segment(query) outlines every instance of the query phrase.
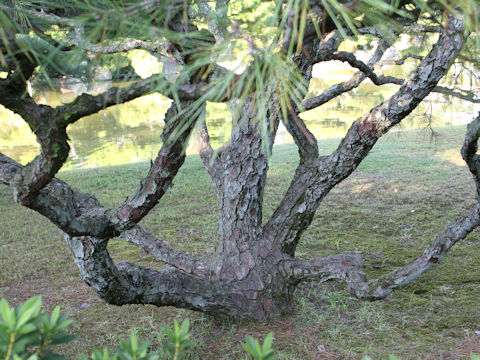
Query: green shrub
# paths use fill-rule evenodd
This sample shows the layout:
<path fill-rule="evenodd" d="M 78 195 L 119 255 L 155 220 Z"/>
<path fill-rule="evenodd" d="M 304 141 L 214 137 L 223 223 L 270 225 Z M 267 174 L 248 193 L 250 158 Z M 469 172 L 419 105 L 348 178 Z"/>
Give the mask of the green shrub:
<path fill-rule="evenodd" d="M 0 302 L 0 313 L 1 317 L 0 328 L 0 357 L 6 360 L 15 359 L 26 359 L 30 360 L 41 359 L 64 359 L 65 357 L 54 353 L 52 349 L 52 345 L 63 344 L 71 341 L 75 337 L 63 331 L 72 323 L 67 314 L 60 314 L 60 308 L 57 306 L 50 316 L 44 312 L 40 312 L 42 303 L 41 297 L 37 296 L 30 299 L 23 304 L 15 308 L 11 308 L 7 301 L 3 298 Z"/>
<path fill-rule="evenodd" d="M 65 355 L 54 353 L 54 346 L 67 343 L 74 339 L 73 335 L 66 333 L 65 330 L 72 322 L 66 313 L 60 313 L 60 307 L 56 307 L 51 315 L 41 311 L 42 301 L 38 295 L 13 309 L 5 299 L 0 300 L 0 360 L 57 360 L 66 359 Z M 194 344 L 190 339 L 189 329 L 190 323 L 186 318 L 180 325 L 174 320 L 174 328 L 164 327 L 163 332 L 166 336 L 166 340 L 163 345 L 163 349 L 157 352 L 151 350 L 150 343 L 138 340 L 136 332 L 132 332 L 128 341 L 122 340 L 117 348 L 112 351 L 106 348 L 93 350 L 90 356 L 80 355 L 79 360 L 177 360 L 184 359 L 189 349 Z M 251 356 L 253 360 L 275 360 L 271 346 L 273 342 L 273 334 L 269 333 L 262 345 L 255 339 L 248 335 L 246 337 L 246 343 L 241 345 Z"/>
<path fill-rule="evenodd" d="M 58 305 L 53 311 L 51 315 L 41 311 L 42 302 L 41 297 L 37 296 L 30 299 L 15 308 L 11 307 L 5 299 L 0 300 L 0 360 L 58 360 L 67 359 L 64 355 L 55 353 L 55 345 L 65 344 L 76 338 L 64 331 L 72 322 L 66 313 L 61 313 Z M 189 320 L 185 319 L 180 326 L 175 320 L 173 329 L 166 326 L 162 328 L 167 340 L 163 342 L 163 347 L 157 351 L 152 351 L 150 343 L 138 340 L 136 332 L 132 332 L 128 340 L 122 340 L 115 350 L 106 349 L 94 349 L 90 356 L 80 355 L 79 360 L 176 360 L 185 359 L 188 351 L 194 343 L 190 340 Z M 246 343 L 241 344 L 252 360 L 276 360 L 272 347 L 274 334 L 270 333 L 264 339 L 263 344 L 249 335 L 246 335 Z M 471 354 L 470 360 L 480 360 L 480 355 Z M 394 355 L 390 355 L 389 360 L 401 360 Z M 364 356 L 362 360 L 372 360 L 369 356 Z"/>
<path fill-rule="evenodd" d="M 262 346 L 256 338 L 255 339 L 249 335 L 246 335 L 246 343 L 242 345 L 245 350 L 251 355 L 253 359 L 258 360 L 273 360 L 277 358 L 273 355 L 273 351 L 271 347 L 273 342 L 273 334 L 269 333 L 265 339 Z"/>

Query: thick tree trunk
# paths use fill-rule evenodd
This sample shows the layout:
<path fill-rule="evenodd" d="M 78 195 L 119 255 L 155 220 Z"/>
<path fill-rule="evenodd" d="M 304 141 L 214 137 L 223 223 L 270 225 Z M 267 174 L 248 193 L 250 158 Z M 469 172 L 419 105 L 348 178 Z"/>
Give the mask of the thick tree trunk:
<path fill-rule="evenodd" d="M 22 116 L 36 134 L 42 148 L 39 156 L 25 167 L 0 154 L 0 182 L 12 188 L 18 201 L 44 215 L 62 229 L 83 279 L 107 302 L 119 305 L 134 303 L 174 306 L 206 312 L 218 316 L 232 316 L 237 318 L 261 320 L 291 312 L 294 305 L 293 292 L 301 281 L 323 282 L 332 279 L 345 280 L 353 293 L 362 298 L 376 299 L 388 296 L 394 288 L 409 283 L 440 261 L 452 246 L 480 224 L 480 204 L 464 219 L 447 227 L 414 262 L 379 279 L 367 281 L 362 269 L 362 256 L 357 253 L 332 255 L 322 259 L 295 259 L 295 250 L 301 236 L 311 222 L 320 203 L 330 190 L 354 171 L 382 135 L 404 118 L 434 89 L 462 48 L 464 42 L 463 23 L 450 14 L 443 34 L 426 57 L 392 97 L 354 122 L 337 149 L 330 156 L 320 157 L 315 139 L 298 116 L 299 109 L 292 105 L 286 126 L 299 148 L 300 162 L 285 196 L 269 221 L 262 227 L 262 206 L 269 158 L 279 121 L 279 109 L 273 96 L 267 110 L 269 141 L 261 133 L 254 93 L 245 101 L 233 129 L 230 141 L 217 152 L 210 147 L 207 126 L 201 127 L 198 136 L 200 154 L 214 185 L 219 203 L 218 245 L 215 259 L 208 261 L 194 258 L 173 248 L 137 224 L 158 202 L 171 184 L 185 157 L 184 146 L 192 132 L 196 118 L 186 121 L 174 103 L 167 113 L 162 149 L 136 191 L 117 209 L 105 209 L 94 196 L 71 189 L 66 183 L 53 178 L 69 154 L 66 127 L 81 117 L 99 110 L 119 97 L 126 101 L 150 91 L 150 85 L 141 82 L 128 89 L 115 89 L 98 96 L 82 95 L 72 103 L 55 109 L 37 105 L 29 96 L 21 97 L 16 93 L 21 87 L 15 78 L 0 80 L 0 90 L 7 95 L 0 102 Z M 384 50 L 379 49 L 369 63 L 365 64 L 342 52 L 336 53 L 339 43 L 339 34 L 331 34 L 305 45 L 303 53 L 296 55 L 295 61 L 306 80 L 310 79 L 313 64 L 330 59 L 339 59 L 359 68 L 363 73 L 325 92 L 321 97 L 307 100 L 304 107 L 315 106 L 355 87 L 368 76 L 376 84 L 397 80 L 375 75 L 372 69 Z M 115 236 L 120 236 L 138 246 L 170 268 L 158 271 L 127 263 L 114 264 L 107 251 L 108 240 Z M 476 152 L 480 129 L 480 117 L 469 128 L 462 153 L 473 175 L 480 193 L 480 160 Z M 190 82 L 176 92 L 184 105 L 198 98 L 198 87 Z"/>
<path fill-rule="evenodd" d="M 242 317 L 256 320 L 291 312 L 293 304 L 292 297 L 294 288 L 289 283 L 289 268 L 285 262 L 289 257 L 277 251 L 272 245 L 272 240 L 263 237 L 262 218 L 263 198 L 268 168 L 268 160 L 279 120 L 273 115 L 275 111 L 269 111 L 269 131 L 267 145 L 258 126 L 258 121 L 255 117 L 255 107 L 254 98 L 250 98 L 243 106 L 238 120 L 233 128 L 230 141 L 217 153 L 215 159 L 210 158 L 216 154 L 209 147 L 207 129 L 203 127 L 200 139 L 200 152 L 214 185 L 219 202 L 219 224 L 217 254 L 212 268 L 212 278 L 231 284 L 236 308 L 242 309 Z"/>

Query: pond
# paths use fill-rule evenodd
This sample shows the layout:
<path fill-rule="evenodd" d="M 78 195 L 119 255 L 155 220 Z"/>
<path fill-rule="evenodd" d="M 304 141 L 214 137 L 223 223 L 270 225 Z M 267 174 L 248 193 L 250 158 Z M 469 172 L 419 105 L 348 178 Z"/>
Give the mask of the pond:
<path fill-rule="evenodd" d="M 170 99 L 158 94 L 152 94 L 121 105 L 118 105 L 82 119 L 68 128 L 71 150 L 68 162 L 64 165 L 64 169 L 114 165 L 150 159 L 155 157 L 161 145 L 161 137 L 164 115 L 169 106 Z M 397 85 L 377 87 L 371 83 L 365 82 L 358 88 L 333 100 L 319 108 L 302 113 L 301 116 L 318 140 L 330 138 L 342 138 L 351 123 L 377 104 L 385 100 L 397 90 Z M 471 122 L 474 111 L 479 111 L 473 105 L 458 99 L 448 99 L 438 94 L 432 94 L 409 116 L 404 120 L 398 129 L 403 130 L 426 127 L 429 121 L 435 126 L 459 125 Z M 24 164 L 36 157 L 39 148 L 34 136 L 20 117 L 0 106 L 0 151 L 18 161 Z M 210 103 L 207 106 L 207 125 L 215 148 L 228 140 L 232 124 L 226 104 Z M 77 95 L 87 90 L 84 84 L 72 82 L 56 82 L 53 89 L 33 89 L 33 95 L 37 102 L 54 106 L 72 101 Z M 321 68 L 316 66 L 309 90 L 309 96 L 314 96 L 339 81 L 349 80 L 354 69 L 333 63 L 330 70 L 324 63 Z M 276 140 L 276 145 L 293 141 L 282 125 Z M 90 91 L 94 93 L 112 85 L 108 81 L 98 83 Z M 192 143 L 186 153 L 195 153 L 195 147 Z"/>

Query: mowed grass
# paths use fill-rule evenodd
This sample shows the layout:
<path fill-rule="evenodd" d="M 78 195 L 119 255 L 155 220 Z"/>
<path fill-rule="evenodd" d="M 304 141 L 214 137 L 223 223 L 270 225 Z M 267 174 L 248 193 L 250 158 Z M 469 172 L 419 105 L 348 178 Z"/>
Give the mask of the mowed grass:
<path fill-rule="evenodd" d="M 367 354 L 376 359 L 386 359 L 390 353 L 404 359 L 467 359 L 471 352 L 480 353 L 480 337 L 474 333 L 480 329 L 480 250 L 479 232 L 474 232 L 454 247 L 445 260 L 414 283 L 397 291 L 386 300 L 374 302 L 360 301 L 350 296 L 341 282 L 303 284 L 296 292 L 296 311 L 287 317 L 266 323 L 219 322 L 202 314 L 176 308 L 133 305 L 118 307 L 99 302 L 94 292 L 83 283 L 60 231 L 43 217 L 14 203 L 10 189 L 2 186 L 0 193 L 0 295 L 16 305 L 34 295 L 42 294 L 47 311 L 58 304 L 76 320 L 70 330 L 79 337 L 66 350 L 73 359 L 80 353 L 90 353 L 93 346 L 113 346 L 133 329 L 157 346 L 156 338 L 162 326 L 187 317 L 191 320 L 195 346 L 188 356 L 193 359 L 247 359 L 240 344 L 247 333 L 259 338 L 270 332 L 275 332 L 274 348 L 280 359 L 358 359 Z M 331 192 L 324 201 L 298 249 L 298 256 L 319 257 L 346 251 L 361 251 L 365 259 L 365 269 L 369 277 L 377 276 L 399 267 L 418 256 L 437 233 L 449 223 L 463 216 L 474 206 L 475 191 L 472 179 L 459 154 L 465 127 L 438 128 L 439 136 L 433 141 L 427 131 L 413 131 L 389 134 L 382 138 L 355 173 Z M 208 177 L 198 157 L 189 156 L 169 191 L 142 224 L 170 244 L 200 257 L 210 257 L 216 250 L 217 201 Z M 60 172 L 59 177 L 81 190 L 94 193 L 106 206 L 118 206 L 136 187 L 150 164 L 142 163 L 122 166 Z M 295 145 L 281 145 L 274 148 L 265 196 L 264 219 L 271 215 L 288 185 L 298 160 Z M 155 260 L 120 239 L 113 239 L 109 246 L 115 260 L 127 260 L 154 267 L 160 266 Z M 338 144 L 338 139 L 319 143 L 321 154 L 328 154 Z"/>

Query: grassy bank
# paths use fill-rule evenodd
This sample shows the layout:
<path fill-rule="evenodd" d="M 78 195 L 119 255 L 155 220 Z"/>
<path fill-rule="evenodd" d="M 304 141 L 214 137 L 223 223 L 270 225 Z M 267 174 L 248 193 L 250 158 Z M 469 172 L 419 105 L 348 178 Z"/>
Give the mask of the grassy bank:
<path fill-rule="evenodd" d="M 404 359 L 466 359 L 472 351 L 480 354 L 480 338 L 474 331 L 480 329 L 480 244 L 478 231 L 469 235 L 465 241 L 455 246 L 445 260 L 413 284 L 397 291 L 386 300 L 377 302 L 359 301 L 349 296 L 342 283 L 329 283 L 325 285 L 305 284 L 296 292 L 297 310 L 291 316 L 265 324 L 218 323 L 202 314 L 167 307 L 133 306 L 116 307 L 97 301 L 95 293 L 82 282 L 60 231 L 38 214 L 14 204 L 11 193 L 5 186 L 0 191 L 0 295 L 15 305 L 34 295 L 42 294 L 48 311 L 58 304 L 76 320 L 71 330 L 79 336 L 69 349 L 74 354 L 89 352 L 92 346 L 113 346 L 133 328 L 144 338 L 155 338 L 158 330 L 175 319 L 190 318 L 196 344 L 191 356 L 195 359 L 246 359 L 240 344 L 247 333 L 257 337 L 274 331 L 274 347 L 281 359 L 358 359 L 365 353 L 376 359 L 383 359 L 393 353 Z M 417 257 L 436 233 L 471 209 L 474 203 L 474 184 L 459 155 L 464 133 L 463 127 L 439 128 L 439 137 L 433 142 L 427 132 L 416 131 L 390 134 L 383 138 L 354 174 L 326 198 L 298 249 L 298 256 L 321 256 L 351 250 L 363 251 L 367 275 L 374 276 L 387 272 Z M 142 224 L 173 245 L 199 256 L 213 254 L 216 240 L 216 197 L 198 156 L 189 156 L 170 190 Z M 94 193 L 106 206 L 118 205 L 134 190 L 150 164 L 140 164 L 61 172 L 59 176 L 81 190 Z M 274 149 L 265 197 L 265 218 L 271 215 L 288 185 L 298 158 L 294 145 L 281 145 Z M 148 266 L 158 266 L 154 260 L 121 240 L 112 240 L 109 246 L 114 259 L 133 261 Z M 319 142 L 320 151 L 326 154 L 334 148 L 338 140 Z"/>

